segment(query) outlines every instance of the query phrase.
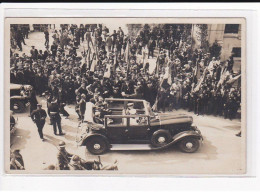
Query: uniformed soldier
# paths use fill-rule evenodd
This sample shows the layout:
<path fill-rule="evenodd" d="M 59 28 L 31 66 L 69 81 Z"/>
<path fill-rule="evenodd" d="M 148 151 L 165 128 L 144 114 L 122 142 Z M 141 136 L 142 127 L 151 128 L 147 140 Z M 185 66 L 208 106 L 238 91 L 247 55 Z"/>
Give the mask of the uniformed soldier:
<path fill-rule="evenodd" d="M 41 104 L 37 104 L 37 109 L 35 110 L 31 113 L 31 117 L 34 123 L 36 123 L 38 130 L 39 135 L 42 140 L 43 141 L 44 141 L 43 134 L 43 132 L 42 131 L 45 124 L 45 120 L 47 116 L 46 112 L 43 108 L 42 110 L 42 106 Z"/>
<path fill-rule="evenodd" d="M 81 158 L 79 156 L 75 155 L 72 157 L 72 164 L 73 170 L 85 170 L 85 169 L 81 163 L 82 163 Z"/>
<path fill-rule="evenodd" d="M 58 165 L 60 170 L 69 170 L 69 165 L 71 158 L 73 155 L 67 152 L 65 148 L 65 144 L 66 145 L 64 141 L 60 141 L 62 142 L 59 142 L 59 149 L 60 147 L 58 154 L 57 153 Z"/>
<path fill-rule="evenodd" d="M 59 135 L 64 135 L 63 131 L 62 133 L 61 124 L 61 119 L 60 114 L 59 105 L 56 98 L 54 96 L 51 102 L 51 103 L 48 108 L 49 108 L 49 113 L 52 125 L 53 125 L 54 134 L 57 135 L 57 127 L 58 125 Z"/>
<path fill-rule="evenodd" d="M 13 154 L 13 156 L 18 163 L 19 161 L 19 165 L 20 163 L 21 165 L 24 169 L 24 163 L 23 156 L 21 154 L 19 149 L 15 149 L 17 150 L 14 150 L 12 154 Z"/>
<path fill-rule="evenodd" d="M 10 169 L 13 170 L 25 170 L 25 169 L 23 164 L 23 159 L 21 163 L 21 161 L 18 161 L 20 160 L 16 158 L 16 154 L 13 152 L 11 152 L 10 155 Z"/>

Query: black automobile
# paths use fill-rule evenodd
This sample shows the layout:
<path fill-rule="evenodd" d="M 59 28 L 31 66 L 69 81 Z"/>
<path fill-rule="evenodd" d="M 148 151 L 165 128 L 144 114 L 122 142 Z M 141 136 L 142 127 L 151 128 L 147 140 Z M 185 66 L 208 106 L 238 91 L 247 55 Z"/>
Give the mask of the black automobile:
<path fill-rule="evenodd" d="M 109 150 L 157 150 L 168 147 L 174 144 L 177 144 L 181 151 L 188 153 L 196 152 L 200 146 L 202 138 L 201 132 L 196 128 L 198 127 L 192 125 L 193 121 L 193 117 L 182 114 L 181 115 L 167 114 L 157 114 L 153 112 L 148 102 L 144 100 L 130 99 L 117 99 L 109 98 L 105 99 L 107 106 L 107 108 L 112 111 L 110 115 L 105 115 L 104 124 L 90 123 L 83 123 L 79 126 L 81 130 L 80 135 L 77 139 L 78 144 L 87 148 L 90 153 L 95 154 L 101 154 Z M 131 109 L 127 106 L 131 105 Z"/>
<path fill-rule="evenodd" d="M 10 84 L 10 108 L 13 112 L 18 113 L 20 113 L 25 112 L 26 108 L 26 107 L 30 105 L 29 98 L 30 100 L 30 93 L 32 89 L 32 86 L 28 85 L 14 84 Z"/>

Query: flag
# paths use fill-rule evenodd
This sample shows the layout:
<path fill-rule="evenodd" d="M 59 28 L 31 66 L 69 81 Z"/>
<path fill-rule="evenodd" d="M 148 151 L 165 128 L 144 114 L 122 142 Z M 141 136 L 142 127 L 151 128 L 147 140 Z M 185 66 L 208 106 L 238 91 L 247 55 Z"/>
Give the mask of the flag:
<path fill-rule="evenodd" d="M 172 62 L 168 62 L 168 78 L 167 82 L 170 86 L 172 83 Z"/>
<path fill-rule="evenodd" d="M 143 62 L 142 60 L 143 64 L 143 68 L 144 68 L 148 60 L 148 50 L 147 46 L 146 46 L 142 48 L 142 56 Z"/>
<path fill-rule="evenodd" d="M 152 109 L 155 111 L 158 111 L 158 105 L 159 99 L 158 101 L 159 95 L 159 93 L 162 87 L 165 88 L 163 86 L 165 82 L 164 80 L 166 79 L 160 79 L 160 84 L 159 85 L 157 94 L 155 102 L 153 106 L 152 105 Z"/>
<path fill-rule="evenodd" d="M 217 88 L 219 88 L 224 82 L 226 78 L 229 74 L 229 70 L 228 72 L 226 68 L 222 70 L 222 75 L 221 73 L 220 79 L 217 85 Z"/>
<path fill-rule="evenodd" d="M 203 82 L 206 75 L 207 69 L 208 68 L 205 68 L 203 74 L 200 79 L 198 83 L 195 87 L 193 91 L 195 92 L 199 91 L 200 88 L 202 83 Z"/>
<path fill-rule="evenodd" d="M 153 71 L 151 72 L 158 75 L 159 75 L 159 57 L 158 55 L 156 60 L 152 60 L 150 63 L 150 66 L 154 67 Z"/>
<path fill-rule="evenodd" d="M 125 60 L 128 64 L 129 62 L 129 51 L 130 47 L 129 49 L 130 45 L 129 47 L 129 42 L 128 40 L 127 45 L 125 51 L 125 56 L 124 54 L 125 58 Z"/>
<path fill-rule="evenodd" d="M 169 66 L 168 66 L 166 67 L 165 68 L 165 72 L 163 78 L 163 79 L 167 79 L 168 81 L 169 75 Z"/>
<path fill-rule="evenodd" d="M 82 57 L 81 64 L 80 68 L 82 68 L 86 62 L 86 59 L 89 51 L 88 49 L 86 53 L 85 48 L 84 46 L 84 49 Z M 88 67 L 87 66 L 87 68 L 88 68 Z"/>
<path fill-rule="evenodd" d="M 232 84 L 241 77 L 241 73 L 240 75 L 238 75 L 232 78 L 225 83 L 229 84 Z"/>
<path fill-rule="evenodd" d="M 195 69 L 194 68 L 193 82 L 196 80 L 198 81 L 200 78 L 201 77 L 200 66 L 198 62 L 198 60 L 197 58 Z"/>
<path fill-rule="evenodd" d="M 106 66 L 106 69 L 104 74 L 104 78 L 110 78 L 111 74 L 111 64 L 108 63 Z"/>
<path fill-rule="evenodd" d="M 117 54 L 114 59 L 113 70 L 113 72 L 116 72 L 116 68 L 117 60 Z"/>
<path fill-rule="evenodd" d="M 93 52 L 92 62 L 91 60 L 90 67 L 90 71 L 93 72 L 95 71 L 95 68 L 97 64 L 96 54 L 94 53 Z"/>
<path fill-rule="evenodd" d="M 124 55 L 126 63 L 127 63 L 127 73 L 128 75 L 129 67 L 129 62 L 130 64 L 129 59 L 129 54 L 130 50 L 129 52 L 130 48 L 129 42 L 128 40 L 127 44 Z"/>

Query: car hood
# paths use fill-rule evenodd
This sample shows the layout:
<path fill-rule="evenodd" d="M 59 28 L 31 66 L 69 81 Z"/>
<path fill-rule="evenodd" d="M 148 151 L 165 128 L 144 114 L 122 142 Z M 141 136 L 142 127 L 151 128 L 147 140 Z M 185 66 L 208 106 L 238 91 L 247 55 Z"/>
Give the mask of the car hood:
<path fill-rule="evenodd" d="M 184 123 L 191 123 L 193 122 L 193 118 L 190 116 L 183 114 L 174 115 L 172 114 L 160 114 L 153 119 L 152 118 L 150 124 L 152 125 L 150 126 L 163 125 L 179 124 Z"/>

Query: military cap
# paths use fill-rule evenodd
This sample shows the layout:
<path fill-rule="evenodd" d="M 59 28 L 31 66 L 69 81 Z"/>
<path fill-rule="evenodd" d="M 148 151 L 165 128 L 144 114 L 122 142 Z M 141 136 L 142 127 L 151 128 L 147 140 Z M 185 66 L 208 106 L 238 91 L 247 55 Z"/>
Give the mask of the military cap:
<path fill-rule="evenodd" d="M 74 155 L 72 159 L 74 161 L 79 161 L 80 160 L 79 156 L 75 155 Z"/>
<path fill-rule="evenodd" d="M 66 143 L 64 141 L 60 141 L 59 143 L 59 147 L 65 147 Z"/>
<path fill-rule="evenodd" d="M 130 107 L 134 106 L 134 103 L 128 103 L 127 106 Z"/>

